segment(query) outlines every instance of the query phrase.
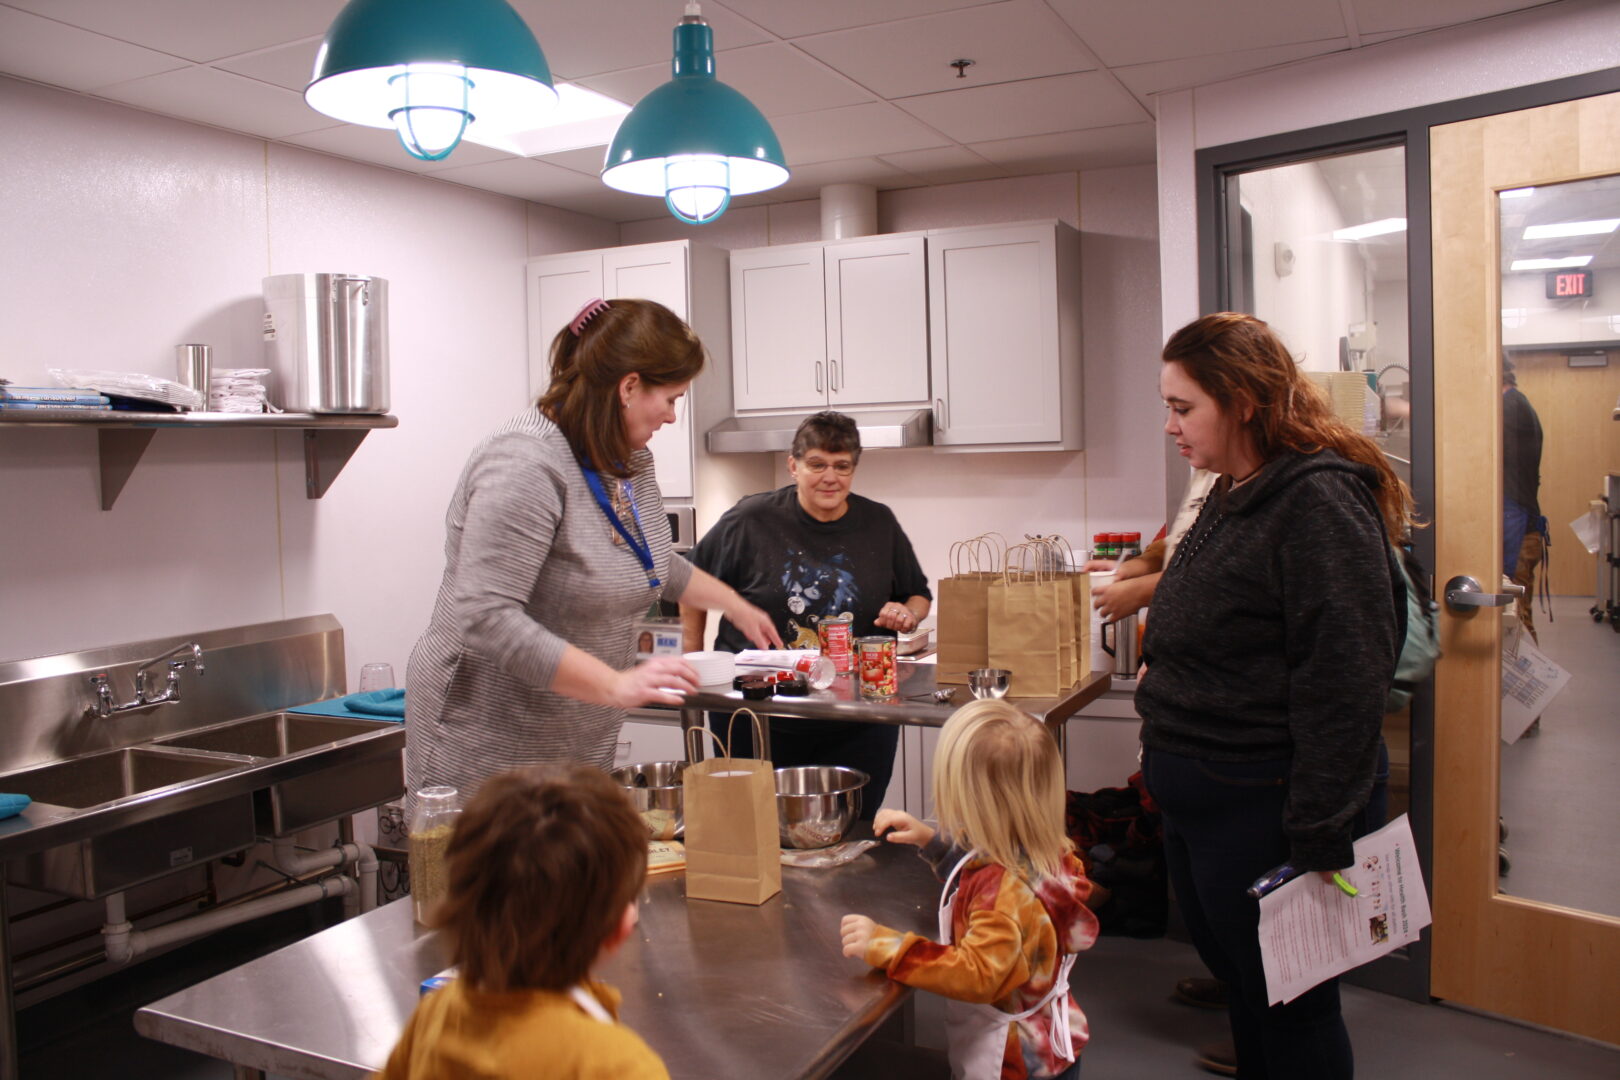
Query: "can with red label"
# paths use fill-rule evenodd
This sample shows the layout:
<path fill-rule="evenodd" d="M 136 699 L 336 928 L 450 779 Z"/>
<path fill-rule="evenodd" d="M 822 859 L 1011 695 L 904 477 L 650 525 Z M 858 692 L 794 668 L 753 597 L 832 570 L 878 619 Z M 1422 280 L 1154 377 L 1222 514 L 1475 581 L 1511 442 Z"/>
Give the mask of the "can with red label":
<path fill-rule="evenodd" d="M 880 699 L 893 697 L 897 694 L 896 640 L 893 636 L 877 635 L 859 638 L 856 643 L 859 669 L 860 693 L 863 698 Z"/>
<path fill-rule="evenodd" d="M 843 614 L 822 617 L 818 625 L 819 644 L 823 656 L 832 659 L 837 674 L 849 674 L 853 667 L 853 637 L 852 633 L 853 615 Z"/>

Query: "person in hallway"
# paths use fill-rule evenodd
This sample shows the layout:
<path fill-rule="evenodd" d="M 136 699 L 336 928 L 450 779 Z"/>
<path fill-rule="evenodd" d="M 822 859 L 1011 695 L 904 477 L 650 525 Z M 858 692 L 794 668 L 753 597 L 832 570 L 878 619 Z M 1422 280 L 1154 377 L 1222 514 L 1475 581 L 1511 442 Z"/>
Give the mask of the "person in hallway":
<path fill-rule="evenodd" d="M 407 671 L 407 780 L 410 793 L 435 784 L 454 786 L 465 799 L 496 772 L 541 761 L 577 761 L 610 768 L 625 709 L 650 704 L 680 704 L 680 692 L 696 688 L 695 672 L 681 658 L 659 657 L 635 665 L 635 623 L 661 595 L 701 608 L 721 608 L 740 637 L 764 646 L 780 640 L 768 616 L 723 584 L 671 552 L 668 526 L 647 443 L 657 429 L 675 419 L 675 406 L 704 364 L 704 345 L 685 323 L 661 305 L 646 300 L 594 300 L 552 341 L 552 382 L 536 404 L 504 424 L 475 448 L 461 475 L 446 516 L 446 567 L 429 625 L 412 652 Z"/>
<path fill-rule="evenodd" d="M 851 417 L 827 410 L 804 419 L 796 430 L 787 463 L 792 484 L 744 498 L 726 513 L 692 550 L 690 561 L 769 613 L 787 648 L 816 648 L 819 621 L 836 614 L 852 617 L 851 639 L 875 634 L 911 632 L 930 611 L 932 595 L 910 541 L 889 507 L 851 492 L 861 453 L 859 433 Z M 839 765 L 858 769 L 871 777 L 863 793 L 863 817 L 869 821 L 880 804 L 892 773 L 899 731 L 896 726 L 772 717 L 770 721 L 771 758 L 776 766 Z M 708 615 L 700 605 L 682 603 L 682 620 L 686 651 L 702 650 Z M 715 647 L 732 653 L 745 649 L 753 638 L 727 616 L 720 622 Z M 752 754 L 752 734 L 737 727 L 738 755 Z M 724 736 L 725 721 L 716 713 L 710 723 Z"/>
<path fill-rule="evenodd" d="M 1539 489 L 1543 434 L 1538 414 L 1525 395 L 1518 389 L 1515 367 L 1505 355 L 1502 360 L 1503 466 L 1503 573 L 1526 590 L 1516 601 L 1518 617 L 1533 641 L 1539 642 L 1533 620 L 1536 569 L 1544 560 L 1548 524 L 1539 507 Z"/>
<path fill-rule="evenodd" d="M 1245 894 L 1250 883 L 1281 863 L 1328 878 L 1353 862 L 1352 839 L 1374 784 L 1382 717 L 1404 631 L 1405 594 L 1391 544 L 1403 538 L 1412 523 L 1412 498 L 1371 440 L 1342 424 L 1269 326 L 1248 314 L 1218 313 L 1195 321 L 1172 335 L 1163 352 L 1159 386 L 1169 412 L 1165 428 L 1189 464 L 1222 474 L 1158 582 L 1144 640 L 1145 673 L 1136 690 L 1146 784 L 1162 812 L 1170 881 L 1201 959 L 1230 989 L 1229 1016 L 1240 1076 L 1339 1079 L 1353 1076 L 1353 1056 L 1334 979 L 1283 1005 L 1269 1005 L 1257 934 L 1259 904 Z"/>
<path fill-rule="evenodd" d="M 874 835 L 916 846 L 944 883 L 939 910 L 938 939 L 882 926 L 861 914 L 846 914 L 839 923 L 844 955 L 859 958 L 904 984 L 945 996 L 947 1047 L 953 1077 L 963 1080 L 1020 1080 L 1051 1077 L 1074 1080 L 1081 1074 L 1080 1054 L 1090 1038 L 1088 1023 L 1069 990 L 1075 955 L 1094 945 L 1099 924 L 1087 905 L 1093 888 L 1064 831 L 1064 775 L 1061 751 L 1043 725 L 1006 700 L 978 700 L 956 710 L 943 727 L 932 770 L 938 830 L 901 810 L 883 809 L 874 824 Z"/>
<path fill-rule="evenodd" d="M 589 971 L 626 941 L 637 924 L 637 897 L 646 873 L 646 828 L 622 790 L 604 772 L 589 766 L 543 765 L 492 776 L 466 806 L 446 853 L 447 892 L 433 917 L 456 973 L 450 983 L 421 998 L 377 1080 L 473 1080 L 611 1077 L 627 1080 L 668 1080 L 665 1065 L 637 1034 L 616 1020 L 618 992 L 589 978 Z"/>

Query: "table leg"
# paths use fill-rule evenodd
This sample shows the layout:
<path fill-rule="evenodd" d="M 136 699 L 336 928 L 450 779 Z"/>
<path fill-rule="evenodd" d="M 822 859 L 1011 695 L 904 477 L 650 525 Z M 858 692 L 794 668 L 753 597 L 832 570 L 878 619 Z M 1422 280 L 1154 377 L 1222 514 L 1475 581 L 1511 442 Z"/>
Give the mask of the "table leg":
<path fill-rule="evenodd" d="M 703 730 L 705 726 L 705 710 L 694 707 L 683 707 L 679 712 L 683 743 L 686 748 L 687 761 L 695 763 L 707 757 L 709 737 L 704 735 L 693 738 L 687 733 L 694 729 Z M 760 719 L 758 745 L 755 749 L 757 759 L 772 761 L 769 722 L 769 717 L 759 713 Z"/>
<path fill-rule="evenodd" d="M 4 862 L 0 862 L 0 1080 L 19 1080 L 20 1075 L 13 989 L 9 927 L 9 913 L 5 895 Z"/>

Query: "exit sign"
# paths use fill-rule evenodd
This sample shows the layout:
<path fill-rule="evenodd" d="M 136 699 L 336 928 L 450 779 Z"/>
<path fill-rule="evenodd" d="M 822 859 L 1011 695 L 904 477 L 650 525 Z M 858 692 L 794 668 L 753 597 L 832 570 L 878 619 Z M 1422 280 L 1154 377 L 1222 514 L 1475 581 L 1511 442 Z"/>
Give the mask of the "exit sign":
<path fill-rule="evenodd" d="M 1593 296 L 1593 275 L 1591 270 L 1550 271 L 1546 275 L 1546 298 L 1589 298 Z"/>

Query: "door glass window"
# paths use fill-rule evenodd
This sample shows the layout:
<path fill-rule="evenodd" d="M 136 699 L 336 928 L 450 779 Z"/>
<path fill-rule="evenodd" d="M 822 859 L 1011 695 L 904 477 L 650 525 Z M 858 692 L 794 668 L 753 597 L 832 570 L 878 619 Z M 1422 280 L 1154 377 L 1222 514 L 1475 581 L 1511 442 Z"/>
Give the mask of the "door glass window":
<path fill-rule="evenodd" d="M 1503 578 L 1526 591 L 1516 604 L 1500 609 L 1504 619 L 1500 809 L 1503 831 L 1498 883 L 1503 893 L 1609 915 L 1620 915 L 1620 861 L 1614 858 L 1613 824 L 1620 821 L 1620 723 L 1620 622 L 1617 617 L 1615 549 L 1620 493 L 1620 176 L 1498 192 L 1502 355 L 1490 366 L 1502 379 Z"/>
<path fill-rule="evenodd" d="M 1380 443 L 1398 476 L 1411 484 L 1411 405 L 1408 338 L 1408 285 L 1404 146 L 1387 146 L 1249 171 L 1229 178 L 1226 193 L 1228 234 L 1225 284 L 1229 307 L 1257 315 L 1277 330 L 1297 360 L 1325 390 L 1341 418 Z M 1388 795 L 1388 817 L 1407 811 L 1410 799 L 1410 717 L 1405 710 L 1386 719 L 1385 734 L 1391 761 Z"/>

